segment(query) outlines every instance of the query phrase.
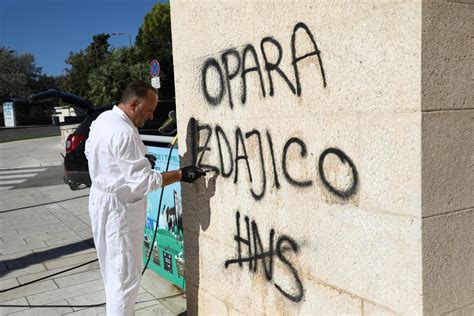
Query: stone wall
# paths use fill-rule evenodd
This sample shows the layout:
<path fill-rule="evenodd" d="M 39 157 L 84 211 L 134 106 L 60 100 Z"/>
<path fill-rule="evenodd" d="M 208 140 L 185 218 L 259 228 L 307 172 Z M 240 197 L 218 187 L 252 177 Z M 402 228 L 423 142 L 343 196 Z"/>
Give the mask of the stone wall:
<path fill-rule="evenodd" d="M 474 109 L 474 1 L 428 1 L 423 3 L 422 68 L 422 156 L 423 278 L 424 310 L 427 315 L 445 314 L 452 312 L 458 315 L 474 315 Z"/>
<path fill-rule="evenodd" d="M 428 300 L 425 287 L 429 244 L 438 244 L 441 222 L 425 218 L 425 211 L 429 209 L 424 198 L 440 188 L 422 185 L 422 179 L 428 179 L 430 159 L 421 143 L 440 132 L 436 115 L 428 121 L 422 103 L 423 72 L 422 25 L 427 17 L 422 15 L 422 1 L 198 1 L 178 0 L 171 3 L 174 60 L 180 149 L 183 164 L 194 163 L 214 171 L 197 185 L 183 185 L 183 198 L 188 309 L 189 314 L 335 314 L 420 314 Z M 452 190 L 463 197 L 470 183 L 460 181 L 461 190 Z M 468 232 L 460 237 L 466 243 L 472 236 Z M 452 251 L 461 251 L 467 244 L 460 244 Z"/>

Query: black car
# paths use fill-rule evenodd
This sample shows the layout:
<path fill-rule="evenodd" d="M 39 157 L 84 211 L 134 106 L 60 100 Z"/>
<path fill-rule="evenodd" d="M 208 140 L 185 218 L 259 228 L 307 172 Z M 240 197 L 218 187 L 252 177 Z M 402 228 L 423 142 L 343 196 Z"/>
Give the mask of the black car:
<path fill-rule="evenodd" d="M 31 95 L 30 99 L 37 102 L 54 98 L 59 98 L 60 100 L 73 106 L 76 111 L 84 115 L 84 119 L 76 130 L 68 136 L 65 144 L 66 154 L 64 157 L 64 182 L 69 185 L 72 191 L 91 186 L 91 180 L 89 175 L 87 159 L 84 152 L 85 148 L 85 144 L 89 134 L 91 123 L 103 112 L 112 109 L 113 105 L 94 106 L 90 101 L 75 95 L 56 90 L 49 90 L 32 96 Z M 145 135 L 173 136 L 176 135 L 176 127 L 175 123 L 169 124 L 165 130 L 161 129 L 165 122 L 169 122 L 171 117 L 175 118 L 174 112 L 175 106 L 175 101 L 160 101 L 154 114 L 154 119 L 145 123 L 145 126 L 139 130 L 140 134 Z M 166 146 L 166 143 L 153 142 L 145 141 L 145 144 L 150 145 Z"/>
<path fill-rule="evenodd" d="M 65 146 L 66 152 L 64 159 L 64 180 L 70 187 L 73 190 L 83 187 L 87 187 L 91 185 L 91 181 L 88 170 L 88 163 L 84 152 L 85 150 L 85 144 L 89 134 L 91 123 L 102 113 L 108 110 L 112 110 L 113 105 L 95 107 L 74 132 L 67 137 Z"/>

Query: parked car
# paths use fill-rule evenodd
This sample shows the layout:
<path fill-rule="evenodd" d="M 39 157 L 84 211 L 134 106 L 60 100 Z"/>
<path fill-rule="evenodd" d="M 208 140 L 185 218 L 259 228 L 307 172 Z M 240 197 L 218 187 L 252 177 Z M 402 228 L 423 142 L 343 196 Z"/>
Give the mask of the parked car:
<path fill-rule="evenodd" d="M 85 148 L 85 143 L 89 135 L 90 127 L 91 123 L 102 113 L 113 108 L 112 104 L 107 106 L 100 106 L 92 109 L 85 119 L 74 132 L 67 137 L 65 145 L 66 153 L 64 160 L 64 181 L 70 186 L 71 190 L 76 190 L 83 187 L 87 187 L 91 185 L 91 181 L 88 169 L 88 162 L 84 152 Z"/>
<path fill-rule="evenodd" d="M 65 144 L 66 154 L 64 157 L 64 182 L 70 186 L 71 190 L 76 190 L 91 186 L 91 180 L 89 175 L 87 159 L 84 152 L 86 140 L 89 136 L 90 127 L 93 121 L 103 112 L 112 109 L 113 105 L 107 105 L 95 106 L 89 101 L 81 97 L 68 93 L 56 90 L 49 90 L 30 97 L 33 100 L 37 101 L 54 98 L 58 98 L 64 102 L 72 105 L 78 111 L 85 114 L 85 118 L 75 131 L 68 136 Z M 175 125 L 170 126 L 164 131 L 159 132 L 159 128 L 169 119 L 170 114 L 175 108 L 175 101 L 159 101 L 153 120 L 146 122 L 144 127 L 139 129 L 140 134 L 145 135 L 176 135 Z M 151 145 L 166 146 L 166 144 L 154 141 L 145 141 L 145 144 Z"/>

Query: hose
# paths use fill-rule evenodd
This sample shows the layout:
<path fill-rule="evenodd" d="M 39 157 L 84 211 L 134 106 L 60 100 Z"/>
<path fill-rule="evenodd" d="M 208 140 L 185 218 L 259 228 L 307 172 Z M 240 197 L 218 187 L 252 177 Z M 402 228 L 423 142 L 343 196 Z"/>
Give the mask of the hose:
<path fill-rule="evenodd" d="M 157 210 L 157 215 L 153 237 L 153 238 L 149 252 L 147 256 L 147 260 L 143 269 L 142 274 L 142 276 L 145 272 L 148 266 L 152 253 L 155 241 L 159 223 L 159 221 L 161 206 L 164 190 L 164 186 L 161 190 L 159 202 Z M 172 143 L 168 157 L 167 164 L 164 172 L 168 172 L 170 160 L 172 152 L 173 149 L 176 143 L 177 138 L 175 138 Z"/>

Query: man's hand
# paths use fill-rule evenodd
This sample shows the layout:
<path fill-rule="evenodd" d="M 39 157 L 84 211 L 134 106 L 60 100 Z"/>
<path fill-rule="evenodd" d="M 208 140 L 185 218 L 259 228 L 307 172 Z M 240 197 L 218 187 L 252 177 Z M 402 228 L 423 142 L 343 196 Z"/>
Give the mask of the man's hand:
<path fill-rule="evenodd" d="M 192 183 L 198 179 L 202 176 L 206 174 L 203 170 L 195 166 L 187 166 L 182 168 L 181 169 L 181 181 L 187 182 L 188 183 Z"/>
<path fill-rule="evenodd" d="M 157 160 L 155 156 L 151 154 L 145 154 L 145 156 L 148 160 L 151 166 L 152 171 L 155 167 L 155 164 L 156 160 Z"/>

